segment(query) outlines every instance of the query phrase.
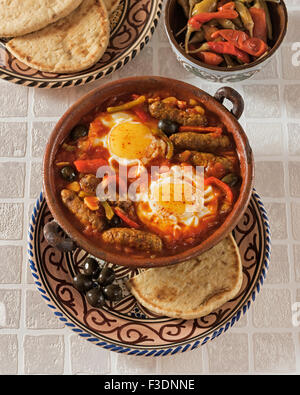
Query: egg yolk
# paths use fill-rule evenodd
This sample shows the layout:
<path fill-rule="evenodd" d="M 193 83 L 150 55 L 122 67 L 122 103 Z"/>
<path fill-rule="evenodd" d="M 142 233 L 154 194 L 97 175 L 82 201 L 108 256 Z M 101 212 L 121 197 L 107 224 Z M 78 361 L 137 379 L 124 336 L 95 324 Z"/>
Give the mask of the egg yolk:
<path fill-rule="evenodd" d="M 158 204 L 160 208 L 164 209 L 171 214 L 183 215 L 185 213 L 187 205 L 193 205 L 192 200 L 193 188 L 189 184 L 181 183 L 164 183 L 159 185 L 154 189 L 153 194 L 153 198 Z"/>
<path fill-rule="evenodd" d="M 145 125 L 138 123 L 129 122 L 125 122 L 118 125 L 111 130 L 109 137 L 109 148 L 112 153 L 117 156 L 121 158 L 132 159 L 142 159 L 147 156 L 149 146 L 153 140 L 153 136 L 149 128 Z"/>

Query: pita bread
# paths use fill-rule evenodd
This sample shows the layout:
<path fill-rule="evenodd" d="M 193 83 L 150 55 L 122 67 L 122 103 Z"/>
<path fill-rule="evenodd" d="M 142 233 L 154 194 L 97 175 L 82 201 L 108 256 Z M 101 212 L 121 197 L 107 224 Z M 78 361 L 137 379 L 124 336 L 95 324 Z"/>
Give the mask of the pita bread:
<path fill-rule="evenodd" d="M 141 305 L 158 314 L 174 318 L 190 319 L 202 317 L 210 313 L 237 295 L 241 287 L 242 281 L 242 264 L 238 248 L 232 235 L 229 235 L 216 246 L 194 259 L 175 265 L 158 268 L 151 268 L 128 280 L 127 285 L 129 289 Z"/>
<path fill-rule="evenodd" d="M 30 67 L 46 72 L 61 73 L 72 73 L 87 69 L 96 63 L 103 55 L 108 45 L 110 34 L 110 28 L 108 14 L 106 9 L 102 0 L 84 0 L 80 6 L 68 16 L 54 23 L 39 31 L 20 37 L 15 38 L 11 40 L 6 44 L 6 48 L 19 60 Z"/>
<path fill-rule="evenodd" d="M 109 14 L 110 15 L 117 9 L 120 3 L 120 0 L 103 0 Z"/>
<path fill-rule="evenodd" d="M 73 11 L 81 4 L 82 0 L 0 0 L 0 37 L 13 37 L 20 36 L 39 30 L 56 21 L 68 15 Z"/>

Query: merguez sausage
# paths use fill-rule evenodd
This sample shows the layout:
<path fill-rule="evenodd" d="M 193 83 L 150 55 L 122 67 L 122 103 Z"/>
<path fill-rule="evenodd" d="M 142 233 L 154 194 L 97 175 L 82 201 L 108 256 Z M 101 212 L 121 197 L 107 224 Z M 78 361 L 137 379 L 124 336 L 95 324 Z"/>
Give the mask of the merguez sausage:
<path fill-rule="evenodd" d="M 194 166 L 202 166 L 206 167 L 216 165 L 214 164 L 219 163 L 228 171 L 232 171 L 234 170 L 234 166 L 232 161 L 226 157 L 205 152 L 189 151 L 184 151 L 183 153 L 179 153 L 177 156 L 180 162 L 184 162 L 185 161 L 184 157 L 188 155 L 189 155 L 189 159 Z"/>
<path fill-rule="evenodd" d="M 203 126 L 207 125 L 207 120 L 205 115 L 197 113 L 190 113 L 184 110 L 181 110 L 175 107 L 169 105 L 160 101 L 152 103 L 149 107 L 149 112 L 154 118 L 162 120 L 163 119 L 177 122 L 178 124 L 186 126 Z"/>
<path fill-rule="evenodd" d="M 163 247 L 162 241 L 159 236 L 155 235 L 151 233 L 135 229 L 129 228 L 112 228 L 103 232 L 102 237 L 105 242 L 109 244 L 117 244 L 124 247 L 129 247 L 144 251 L 155 252 L 160 252 Z"/>
<path fill-rule="evenodd" d="M 170 136 L 170 139 L 174 146 L 177 151 L 190 150 L 209 152 L 214 152 L 219 149 L 227 149 L 231 148 L 231 143 L 229 137 L 225 135 L 217 136 L 211 133 L 203 134 L 192 132 L 182 132 Z"/>
<path fill-rule="evenodd" d="M 80 180 L 80 185 L 83 191 L 87 193 L 95 193 L 98 185 L 100 183 L 100 179 L 95 176 L 96 175 L 90 174 L 85 174 Z"/>
<path fill-rule="evenodd" d="M 77 218 L 83 225 L 92 227 L 92 229 L 99 231 L 99 232 L 103 230 L 105 226 L 105 219 L 100 215 L 96 212 L 94 212 L 87 207 L 84 203 L 77 195 L 74 191 L 66 190 L 68 189 L 62 189 L 61 194 L 62 200 L 65 205 Z"/>

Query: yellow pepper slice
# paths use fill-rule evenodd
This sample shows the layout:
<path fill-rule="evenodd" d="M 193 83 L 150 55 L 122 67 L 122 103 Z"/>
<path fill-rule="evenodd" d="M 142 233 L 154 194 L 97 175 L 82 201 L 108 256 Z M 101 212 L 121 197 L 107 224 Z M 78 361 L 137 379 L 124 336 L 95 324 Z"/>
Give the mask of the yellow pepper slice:
<path fill-rule="evenodd" d="M 95 211 L 99 209 L 99 199 L 95 196 L 84 197 L 84 202 L 89 209 L 93 211 Z"/>
<path fill-rule="evenodd" d="M 114 212 L 112 208 L 107 201 L 101 201 L 101 203 L 105 211 L 106 217 L 109 221 L 110 220 L 113 218 L 114 214 Z"/>
<path fill-rule="evenodd" d="M 128 110 L 132 108 L 142 104 L 146 101 L 146 97 L 145 96 L 141 96 L 136 99 L 132 101 L 122 104 L 118 106 L 112 107 L 108 107 L 107 110 L 108 113 L 112 113 L 120 111 Z"/>

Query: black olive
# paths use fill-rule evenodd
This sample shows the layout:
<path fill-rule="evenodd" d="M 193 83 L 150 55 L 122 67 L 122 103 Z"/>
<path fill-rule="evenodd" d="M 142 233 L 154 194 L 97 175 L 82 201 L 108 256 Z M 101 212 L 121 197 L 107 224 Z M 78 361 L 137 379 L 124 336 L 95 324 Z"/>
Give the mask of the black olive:
<path fill-rule="evenodd" d="M 96 281 L 101 285 L 103 286 L 111 284 L 115 279 L 115 273 L 113 269 L 107 266 L 104 266 L 99 275 L 99 276 Z"/>
<path fill-rule="evenodd" d="M 81 274 L 77 274 L 73 279 L 73 283 L 76 289 L 81 292 L 85 292 L 92 288 L 93 287 L 93 283 L 91 279 L 88 277 Z"/>
<path fill-rule="evenodd" d="M 104 296 L 109 300 L 112 301 L 117 301 L 121 299 L 122 297 L 122 291 L 120 286 L 115 284 L 112 284 L 105 286 L 103 289 Z"/>
<path fill-rule="evenodd" d="M 97 278 L 99 275 L 101 270 L 99 264 L 96 259 L 92 258 L 93 257 L 88 257 L 80 267 L 82 270 L 82 274 L 93 278 Z"/>
<path fill-rule="evenodd" d="M 165 119 L 158 121 L 158 128 L 162 130 L 166 135 L 170 135 L 178 132 L 179 130 L 179 125 L 177 122 Z"/>
<path fill-rule="evenodd" d="M 89 304 L 94 307 L 101 307 L 105 304 L 105 300 L 101 287 L 98 286 L 91 289 L 86 293 L 86 297 Z"/>
<path fill-rule="evenodd" d="M 89 129 L 84 125 L 78 125 L 74 127 L 71 132 L 70 135 L 71 140 L 75 141 L 76 140 L 82 137 L 84 137 L 88 135 Z"/>
<path fill-rule="evenodd" d="M 233 187 L 239 184 L 240 180 L 240 178 L 237 174 L 231 173 L 230 173 L 223 177 L 221 181 L 225 183 L 231 187 Z"/>
<path fill-rule="evenodd" d="M 118 227 L 122 225 L 123 223 L 122 219 L 118 216 L 116 215 L 115 214 L 109 222 L 108 221 L 108 225 L 110 228 L 114 227 Z"/>
<path fill-rule="evenodd" d="M 75 180 L 77 175 L 75 169 L 73 167 L 69 166 L 66 166 L 62 168 L 60 173 L 61 173 L 62 178 L 63 178 L 67 181 L 71 182 Z"/>

